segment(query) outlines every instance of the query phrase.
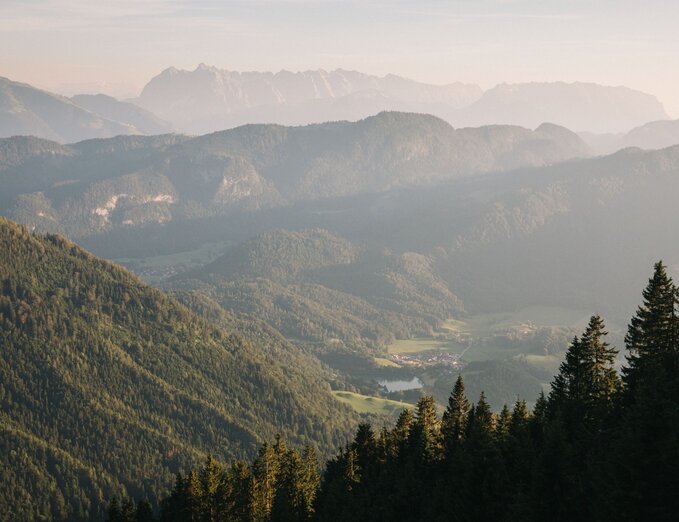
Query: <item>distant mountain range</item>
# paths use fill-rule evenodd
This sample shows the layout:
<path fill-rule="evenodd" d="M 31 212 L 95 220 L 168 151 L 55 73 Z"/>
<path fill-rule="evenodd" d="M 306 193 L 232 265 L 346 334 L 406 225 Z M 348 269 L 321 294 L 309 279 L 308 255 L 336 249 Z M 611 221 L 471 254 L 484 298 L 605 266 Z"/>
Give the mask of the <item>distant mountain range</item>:
<path fill-rule="evenodd" d="M 394 110 L 436 114 L 444 110 L 461 108 L 477 100 L 483 93 L 478 86 L 459 83 L 441 86 L 424 84 L 396 76 L 377 77 L 353 71 L 337 70 L 333 71 L 315 70 L 295 73 L 287 71 L 275 72 L 239 72 L 222 70 L 201 64 L 193 71 L 179 70 L 173 67 L 167 69 L 151 80 L 144 88 L 136 103 L 170 121 L 182 132 L 201 134 L 249 123 L 277 123 L 287 125 L 299 125 L 329 121 L 362 119 L 384 110 Z"/>
<path fill-rule="evenodd" d="M 513 124 L 533 128 L 544 122 L 552 122 L 576 131 L 588 131 L 596 133 L 607 133 L 624 132 L 632 128 L 654 120 L 664 119 L 668 117 L 662 105 L 654 96 L 624 87 L 614 87 L 582 82 L 569 83 L 561 82 L 537 83 L 502 84 L 484 92 L 480 99 L 463 109 L 449 113 L 446 119 L 456 126 L 478 126 L 492 123 Z"/>
<path fill-rule="evenodd" d="M 470 175 L 527 166 L 539 166 L 588 155 L 589 151 L 578 136 L 564 128 L 546 124 L 533 131 L 508 125 L 455 130 L 445 122 L 432 116 L 400 113 L 383 113 L 355 123 L 340 122 L 290 128 L 273 125 L 251 125 L 194 138 L 172 135 L 151 137 L 125 136 L 103 140 L 89 140 L 66 146 L 33 138 L 0 139 L 0 182 L 4 188 L 0 198 L 0 212 L 44 230 L 61 231 L 72 237 L 81 237 L 121 228 L 138 227 L 145 224 L 210 217 L 232 212 L 281 207 L 297 202 L 383 191 L 399 187 L 428 185 Z"/>
<path fill-rule="evenodd" d="M 577 131 L 604 132 L 623 132 L 650 121 L 668 118 L 661 103 L 653 96 L 627 88 L 603 86 L 591 83 L 535 83 L 503 84 L 484 92 L 478 86 L 459 83 L 439 86 L 422 83 L 392 75 L 377 77 L 353 71 L 337 70 L 329 72 L 317 70 L 294 73 L 285 70 L 278 73 L 228 71 L 201 64 L 193 71 L 181 70 L 171 67 L 153 78 L 134 102 L 173 123 L 177 130 L 189 133 L 204 133 L 248 123 L 274 123 L 293 125 L 342 120 L 357 120 L 384 110 L 426 113 L 441 117 L 456 127 L 507 124 L 534 128 L 545 122 L 551 122 Z"/>
<path fill-rule="evenodd" d="M 150 112 L 134 104 L 117 100 L 112 97 L 101 94 L 95 95 L 77 95 L 72 97 L 71 101 L 77 105 L 111 120 L 124 122 L 134 127 L 136 133 L 150 135 L 168 133 L 172 131 L 172 126 L 167 122 L 160 119 Z"/>
<path fill-rule="evenodd" d="M 166 69 L 147 84 L 138 98 L 124 101 L 100 94 L 77 95 L 68 98 L 0 77 L 0 137 L 28 135 L 64 143 L 132 134 L 153 135 L 177 131 L 189 134 L 203 134 L 255 123 L 276 124 L 291 126 L 337 121 L 357 121 L 384 111 L 397 111 L 436 115 L 457 128 L 498 124 L 522 126 L 531 129 L 548 122 L 577 131 L 594 152 L 605 154 L 630 146 L 660 148 L 679 143 L 679 125 L 669 120 L 660 102 L 653 96 L 627 88 L 576 82 L 502 84 L 484 92 L 476 85 L 465 84 L 431 85 L 392 75 L 381 77 L 346 70 L 265 73 L 225 71 L 202 64 L 193 71 Z"/>
<path fill-rule="evenodd" d="M 629 147 L 636 147 L 649 150 L 660 149 L 679 144 L 679 120 L 660 120 L 653 121 L 635 128 L 624 134 L 609 134 L 599 135 L 588 133 L 581 133 L 580 136 L 596 153 L 605 154 Z"/>
<path fill-rule="evenodd" d="M 93 138 L 106 138 L 118 135 L 141 134 L 157 134 L 170 131 L 171 127 L 143 109 L 127 102 L 121 102 L 107 96 L 76 96 L 71 99 L 24 84 L 0 77 L 0 137 L 7 137 L 19 135 L 29 135 L 64 143 L 70 143 Z"/>

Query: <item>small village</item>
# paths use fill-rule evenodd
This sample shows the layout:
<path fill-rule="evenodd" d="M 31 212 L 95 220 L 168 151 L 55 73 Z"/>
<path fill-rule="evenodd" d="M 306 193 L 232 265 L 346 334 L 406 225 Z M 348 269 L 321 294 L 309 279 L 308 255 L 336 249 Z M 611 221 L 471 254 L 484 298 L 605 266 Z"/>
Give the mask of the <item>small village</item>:
<path fill-rule="evenodd" d="M 424 368 L 436 366 L 447 366 L 456 369 L 461 369 L 464 365 L 461 359 L 461 354 L 455 352 L 436 350 L 407 354 L 391 354 L 389 357 L 392 361 L 402 366 L 408 366 L 418 368 Z"/>

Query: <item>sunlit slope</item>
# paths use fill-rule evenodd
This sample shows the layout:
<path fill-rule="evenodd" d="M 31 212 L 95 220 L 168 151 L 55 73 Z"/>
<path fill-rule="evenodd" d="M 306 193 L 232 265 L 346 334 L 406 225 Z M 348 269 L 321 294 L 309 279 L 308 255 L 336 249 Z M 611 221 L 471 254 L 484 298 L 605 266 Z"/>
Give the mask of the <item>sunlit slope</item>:
<path fill-rule="evenodd" d="M 259 443 L 281 431 L 291 440 L 316 443 L 324 452 L 336 446 L 353 422 L 350 410 L 334 400 L 318 366 L 280 338 L 259 333 L 255 324 L 239 327 L 246 337 L 209 324 L 163 293 L 149 287 L 124 270 L 96 258 L 58 236 L 39 237 L 6 220 L 0 220 L 0 380 L 3 486 L 0 490 L 0 511 L 25 514 L 30 519 L 42 514 L 83 516 L 97 513 L 103 500 L 132 482 L 144 482 L 143 491 L 130 491 L 136 495 L 148 495 L 151 499 L 171 482 L 171 473 L 211 451 L 224 457 L 251 454 Z"/>

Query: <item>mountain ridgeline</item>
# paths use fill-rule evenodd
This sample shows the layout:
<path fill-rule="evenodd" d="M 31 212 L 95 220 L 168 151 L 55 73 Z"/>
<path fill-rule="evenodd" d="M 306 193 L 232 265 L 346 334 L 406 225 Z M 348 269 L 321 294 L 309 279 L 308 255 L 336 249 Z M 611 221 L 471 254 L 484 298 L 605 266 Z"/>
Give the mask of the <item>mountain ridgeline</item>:
<path fill-rule="evenodd" d="M 283 207 L 298 202 L 385 191 L 397 187 L 426 185 L 481 173 L 506 170 L 524 166 L 539 166 L 588 155 L 588 149 L 578 136 L 563 128 L 546 124 L 533 131 L 518 127 L 496 126 L 456 130 L 437 118 L 417 114 L 383 113 L 356 123 L 339 122 L 293 128 L 270 125 L 253 125 L 193 138 L 175 135 L 118 137 L 106 140 L 88 140 L 67 147 L 31 138 L 12 138 L 0 141 L 0 151 L 8 151 L 9 158 L 0 157 L 1 213 L 40 230 L 62 232 L 74 238 L 156 223 L 212 217 L 234 212 Z"/>
<path fill-rule="evenodd" d="M 385 110 L 415 112 L 436 114 L 444 108 L 456 109 L 470 104 L 481 96 L 482 90 L 476 85 L 457 83 L 441 86 L 425 84 L 393 75 L 379 77 L 354 71 L 338 70 L 333 71 L 315 70 L 300 72 L 281 71 L 277 73 L 228 71 L 201 64 L 193 72 L 170 67 L 151 79 L 134 102 L 170 121 L 183 132 L 202 134 L 250 123 L 275 123 L 287 125 L 299 125 L 341 120 L 359 120 Z"/>
<path fill-rule="evenodd" d="M 507 124 L 533 128 L 544 122 L 552 122 L 574 130 L 598 133 L 619 133 L 655 120 L 668 118 L 664 108 L 654 96 L 628 88 L 607 86 L 581 82 L 536 82 L 498 85 L 485 91 L 474 85 L 455 83 L 444 85 L 431 85 L 392 75 L 378 77 L 354 71 L 338 70 L 333 71 L 315 70 L 300 72 L 281 71 L 277 73 L 228 71 L 202 64 L 192 71 L 169 68 L 151 79 L 134 102 L 169 121 L 180 131 L 200 134 L 249 123 L 276 123 L 286 125 L 297 125 L 342 120 L 358 120 L 382 111 L 399 111 L 432 114 L 447 121 L 456 127 Z"/>
<path fill-rule="evenodd" d="M 105 138 L 122 135 L 169 132 L 170 125 L 160 120 L 140 107 L 105 96 L 77 96 L 71 99 L 18 82 L 0 76 L 0 137 L 22 136 L 28 135 L 64 143 L 70 143 L 91 138 Z"/>
<path fill-rule="evenodd" d="M 609 156 L 485 176 L 474 177 L 423 187 L 398 188 L 380 193 L 300 203 L 271 212 L 252 213 L 247 216 L 201 223 L 193 227 L 169 224 L 166 230 L 149 228 L 147 235 L 127 233 L 92 242 L 95 251 L 113 258 L 116 249 L 132 249 L 144 239 L 147 248 L 156 248 L 184 235 L 204 242 L 228 239 L 237 242 L 278 229 L 301 231 L 319 227 L 351 243 L 356 260 L 330 268 L 316 270 L 302 278 L 346 291 L 339 274 L 351 271 L 354 278 L 358 277 L 357 267 L 372 264 L 373 274 L 383 251 L 397 257 L 411 252 L 426 257 L 427 270 L 463 303 L 466 312 L 496 312 L 531 306 L 558 306 L 581 310 L 602 310 L 613 324 L 621 325 L 634 309 L 635 287 L 624 282 L 643 280 L 644 267 L 652 261 L 653 252 L 663 255 L 672 274 L 679 260 L 679 250 L 674 242 L 668 240 L 679 217 L 674 201 L 679 197 L 679 146 L 656 151 L 625 150 Z M 224 278 L 244 275 L 221 271 Z M 358 288 L 370 288 L 363 279 Z M 208 270 L 221 272 L 215 265 Z"/>
<path fill-rule="evenodd" d="M 599 151 L 612 152 L 618 135 L 640 126 L 668 118 L 663 106 L 654 96 L 621 86 L 616 87 L 588 83 L 542 82 L 501 84 L 484 91 L 476 85 L 457 82 L 444 85 L 426 84 L 391 74 L 383 77 L 339 69 L 334 71 L 314 70 L 299 72 L 243 72 L 223 70 L 202 64 L 191 72 L 170 67 L 150 80 L 137 98 L 122 101 L 103 94 L 80 94 L 69 98 L 5 78 L 0 79 L 0 138 L 26 134 L 67 144 L 86 139 L 111 137 L 121 134 L 160 134 L 173 130 L 194 135 L 220 131 L 247 124 L 307 125 L 332 121 L 357 121 L 385 111 L 431 114 L 457 127 L 474 127 L 498 124 L 534 128 L 547 121 L 595 137 L 592 143 Z"/>
<path fill-rule="evenodd" d="M 330 394 L 330 383 L 338 377 L 282 338 L 279 334 L 254 319 L 235 318 L 196 295 L 184 294 L 181 299 L 201 312 L 200 317 L 159 290 L 152 289 L 125 270 L 90 255 L 60 236 L 34 236 L 24 227 L 0 219 L 0 417 L 2 478 L 0 492 L 0 513 L 13 513 L 13 520 L 62 519 L 95 519 L 101 515 L 104 499 L 124 492 L 157 500 L 177 470 L 202 460 L 209 451 L 221 458 L 251 457 L 258 445 L 280 433 L 299 444 L 310 444 L 325 454 L 335 448 L 356 423 L 356 416 Z"/>
<path fill-rule="evenodd" d="M 600 316 L 593 315 L 583 333 L 572 341 L 548 394 L 541 394 L 531 411 L 522 399 L 494 414 L 482 393 L 476 402 L 468 399 L 462 377 L 456 381 L 441 416 L 431 396 L 422 397 L 413 410 L 405 409 L 391 429 L 378 430 L 366 422 L 359 426 L 353 439 L 319 472 L 316 456 L 309 447 L 302 452 L 288 448 L 279 437 L 274 445 L 264 444 L 251 464 L 239 460 L 225 466 L 210 456 L 202 466 L 177 475 L 172 492 L 161 502 L 161 521 L 180 522 L 199 520 L 267 521 L 440 520 L 539 521 L 545 520 L 618 521 L 671 521 L 676 518 L 679 459 L 679 356 L 677 306 L 677 289 L 659 262 L 643 294 L 643 302 L 630 323 L 625 341 L 629 354 L 621 375 L 615 370 L 617 350 L 608 343 L 606 327 Z M 110 503 L 107 522 L 137 522 L 154 519 L 148 503 L 114 499 Z"/>

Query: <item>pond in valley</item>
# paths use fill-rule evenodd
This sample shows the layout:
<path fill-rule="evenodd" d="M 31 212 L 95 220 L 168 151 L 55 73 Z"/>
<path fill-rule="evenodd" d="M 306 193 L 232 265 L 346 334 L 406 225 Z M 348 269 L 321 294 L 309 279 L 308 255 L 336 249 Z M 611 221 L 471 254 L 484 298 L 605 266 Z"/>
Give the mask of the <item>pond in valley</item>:
<path fill-rule="evenodd" d="M 394 392 L 403 391 L 422 388 L 423 384 L 421 380 L 414 376 L 411 380 L 379 380 L 378 384 L 386 388 L 387 392 Z"/>

